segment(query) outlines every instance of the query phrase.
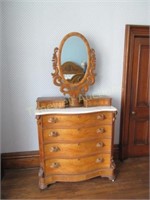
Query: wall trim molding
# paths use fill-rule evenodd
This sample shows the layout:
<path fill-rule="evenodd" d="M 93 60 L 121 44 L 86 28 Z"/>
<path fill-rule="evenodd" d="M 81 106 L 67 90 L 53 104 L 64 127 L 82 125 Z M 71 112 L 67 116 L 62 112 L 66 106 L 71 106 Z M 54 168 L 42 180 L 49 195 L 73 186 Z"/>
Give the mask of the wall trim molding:
<path fill-rule="evenodd" d="M 31 168 L 38 167 L 39 165 L 39 151 L 27 151 L 25 152 L 20 152 L 6 153 L 2 153 L 1 157 L 2 167 L 4 169 L 9 169 L 26 168 Z"/>
<path fill-rule="evenodd" d="M 2 153 L 1 156 L 2 169 L 11 169 L 28 168 L 32 168 L 39 167 L 39 151 L 27 151 L 25 152 L 20 152 L 6 153 Z M 114 159 L 117 160 L 119 157 L 119 145 L 117 144 L 115 144 L 113 148 L 114 155 Z"/>

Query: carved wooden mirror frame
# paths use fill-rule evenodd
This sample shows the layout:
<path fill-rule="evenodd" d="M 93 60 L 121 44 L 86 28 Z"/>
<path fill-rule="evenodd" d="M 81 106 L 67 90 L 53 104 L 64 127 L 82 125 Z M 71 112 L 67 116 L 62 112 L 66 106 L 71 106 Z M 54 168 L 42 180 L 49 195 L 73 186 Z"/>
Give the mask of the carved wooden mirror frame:
<path fill-rule="evenodd" d="M 95 80 L 95 73 L 94 73 L 96 62 L 95 52 L 94 49 L 91 49 L 87 40 L 83 35 L 77 32 L 71 32 L 64 37 L 61 42 L 59 48 L 56 47 L 54 50 L 53 59 L 52 58 L 53 64 L 54 73 L 52 73 L 53 79 L 54 84 L 60 87 L 60 91 L 65 95 L 65 94 L 69 94 L 72 99 L 76 99 L 80 96 L 78 95 L 83 95 L 87 92 L 90 85 L 94 84 Z M 81 80 L 77 83 L 71 83 L 69 82 L 65 79 L 61 69 L 61 55 L 64 43 L 65 43 L 68 38 L 73 37 L 71 36 L 76 36 L 82 39 L 86 47 L 87 51 L 88 58 L 87 67 L 85 74 Z"/>

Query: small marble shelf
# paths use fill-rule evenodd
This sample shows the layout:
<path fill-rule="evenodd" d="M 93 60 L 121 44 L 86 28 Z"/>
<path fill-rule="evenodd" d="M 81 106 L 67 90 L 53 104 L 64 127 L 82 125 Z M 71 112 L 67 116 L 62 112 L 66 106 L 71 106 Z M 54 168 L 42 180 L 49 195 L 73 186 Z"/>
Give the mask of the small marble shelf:
<path fill-rule="evenodd" d="M 35 112 L 36 117 L 38 115 L 54 114 L 79 114 L 99 112 L 112 111 L 116 112 L 118 110 L 115 107 L 111 106 L 98 106 L 94 107 L 73 107 L 65 108 L 45 109 L 37 109 Z"/>

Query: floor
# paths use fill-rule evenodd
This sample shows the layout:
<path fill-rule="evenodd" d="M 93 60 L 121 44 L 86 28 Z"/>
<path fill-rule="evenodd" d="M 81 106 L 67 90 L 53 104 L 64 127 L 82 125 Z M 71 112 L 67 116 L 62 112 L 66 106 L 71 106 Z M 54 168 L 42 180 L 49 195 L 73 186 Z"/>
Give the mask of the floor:
<path fill-rule="evenodd" d="M 38 187 L 38 169 L 10 170 L 5 171 L 5 175 L 2 181 L 1 186 L 2 199 L 149 199 L 149 157 L 145 157 L 141 158 L 132 158 L 128 159 L 123 162 L 117 162 L 117 168 L 116 172 L 117 176 L 115 182 L 112 182 L 106 178 L 101 178 L 99 177 L 91 179 L 91 180 L 73 183 L 56 183 L 51 185 L 45 190 L 41 191 Z"/>

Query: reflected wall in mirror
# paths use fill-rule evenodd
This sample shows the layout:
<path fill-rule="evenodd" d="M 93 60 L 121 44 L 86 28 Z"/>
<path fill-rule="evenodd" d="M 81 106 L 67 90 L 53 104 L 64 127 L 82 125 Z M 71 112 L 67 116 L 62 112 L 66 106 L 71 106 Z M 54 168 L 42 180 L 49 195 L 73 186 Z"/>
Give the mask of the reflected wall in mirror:
<path fill-rule="evenodd" d="M 80 38 L 76 36 L 70 36 L 65 42 L 62 48 L 61 57 L 61 68 L 65 79 L 72 83 L 76 83 L 80 81 L 83 78 L 84 74 L 86 71 L 88 56 L 87 48 L 86 47 L 84 41 Z"/>
<path fill-rule="evenodd" d="M 59 48 L 55 48 L 54 50 L 53 59 L 53 63 L 54 73 L 52 73 L 53 79 L 55 85 L 60 86 L 60 91 L 64 94 L 69 94 L 72 99 L 76 99 L 81 95 L 85 94 L 88 90 L 89 85 L 90 85 L 94 84 L 95 80 L 95 72 L 94 74 L 96 58 L 95 57 L 95 53 L 94 49 L 91 49 L 87 40 L 83 35 L 77 32 L 73 32 L 66 35 L 61 42 Z"/>

